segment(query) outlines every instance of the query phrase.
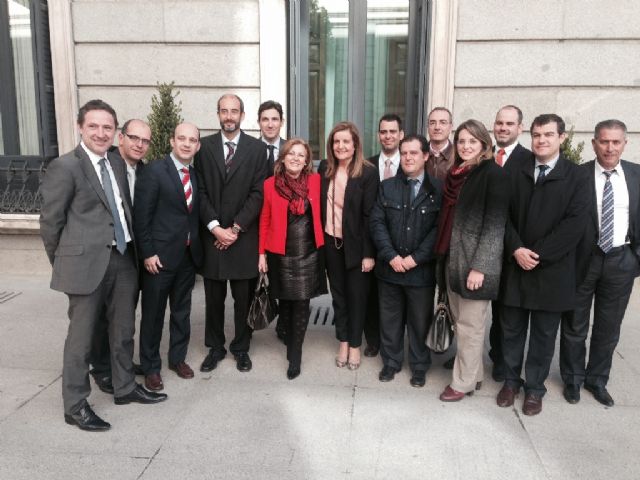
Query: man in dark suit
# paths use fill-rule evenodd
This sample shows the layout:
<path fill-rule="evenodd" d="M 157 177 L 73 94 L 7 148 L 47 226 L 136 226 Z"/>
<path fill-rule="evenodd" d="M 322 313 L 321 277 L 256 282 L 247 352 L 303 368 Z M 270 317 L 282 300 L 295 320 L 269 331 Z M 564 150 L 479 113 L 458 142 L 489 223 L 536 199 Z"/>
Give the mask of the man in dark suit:
<path fill-rule="evenodd" d="M 511 190 L 509 213 L 505 235 L 505 260 L 502 277 L 502 303 L 503 355 L 505 366 L 505 382 L 497 397 L 497 404 L 502 407 L 512 406 L 520 388 L 524 383 L 525 397 L 522 410 L 525 415 L 537 415 L 542 409 L 542 398 L 546 392 L 545 384 L 555 347 L 555 340 L 562 312 L 572 309 L 574 305 L 576 274 L 575 268 L 576 248 L 582 235 L 587 217 L 588 194 L 586 177 L 582 169 L 561 156 L 560 147 L 565 137 L 565 123 L 557 114 L 543 114 L 534 119 L 531 128 L 533 158 L 525 161 L 519 170 L 510 176 Z M 530 330 L 528 350 L 525 365 L 526 383 L 521 378 L 521 374 L 528 329 Z"/>
<path fill-rule="evenodd" d="M 427 162 L 426 170 L 429 175 L 441 181 L 445 180 L 446 176 L 454 161 L 454 146 L 450 140 L 450 137 L 453 125 L 451 111 L 444 107 L 435 107 L 428 115 L 429 158 Z"/>
<path fill-rule="evenodd" d="M 404 136 L 402 125 L 402 120 L 397 114 L 389 113 L 382 116 L 379 121 L 378 138 L 381 148 L 381 152 L 367 159 L 378 169 L 380 181 L 390 178 L 396 175 L 400 168 L 400 156 L 399 145 Z M 376 357 L 380 348 L 380 337 L 378 283 L 376 277 L 372 276 L 368 300 L 367 311 L 364 328 L 364 333 L 367 345 L 363 354 L 368 357 Z"/>
<path fill-rule="evenodd" d="M 166 395 L 149 392 L 136 383 L 132 365 L 135 298 L 137 291 L 136 255 L 133 241 L 131 207 L 126 192 L 128 188 L 124 163 L 107 152 L 113 141 L 117 126 L 116 114 L 112 107 L 100 100 L 91 100 L 80 109 L 77 121 L 82 141 L 75 150 L 53 160 L 48 167 L 42 185 L 43 201 L 40 220 L 40 227 L 45 249 L 53 268 L 51 288 L 66 293 L 69 299 L 68 311 L 70 322 L 64 349 L 62 390 L 66 422 L 85 430 L 98 431 L 108 430 L 110 425 L 95 414 L 87 402 L 90 391 L 88 360 L 95 328 L 105 305 L 109 329 L 115 404 L 140 403 L 155 403 L 167 399 Z"/>
<path fill-rule="evenodd" d="M 560 363 L 562 377 L 565 384 L 564 397 L 570 403 L 577 403 L 580 399 L 580 385 L 584 382 L 585 389 L 591 392 L 597 401 L 609 407 L 614 406 L 614 401 L 606 388 L 610 372 L 614 350 L 619 340 L 621 325 L 631 293 L 635 277 L 640 273 L 640 166 L 620 159 L 627 143 L 625 123 L 613 119 L 602 121 L 596 125 L 592 144 L 597 159 L 580 166 L 587 172 L 589 187 L 589 217 L 585 234 L 578 250 L 578 283 L 576 309 L 563 316 L 561 334 Z M 595 296 L 594 311 L 588 363 L 585 370 L 586 345 L 591 307 Z"/>
<path fill-rule="evenodd" d="M 151 130 L 146 122 L 136 119 L 129 119 L 123 125 L 121 131 L 118 135 L 118 146 L 109 148 L 109 155 L 119 156 L 125 162 L 129 190 L 124 192 L 124 196 L 129 195 L 129 199 L 133 202 L 136 179 L 140 174 L 144 166 L 142 161 L 148 150 L 151 138 Z M 108 331 L 108 323 L 106 319 L 106 312 L 104 312 L 96 328 L 91 350 L 90 361 L 92 368 L 90 372 L 98 388 L 105 393 L 113 394 Z M 137 375 L 139 366 L 134 364 L 134 370 Z M 138 296 L 136 293 L 136 305 Z"/>
<path fill-rule="evenodd" d="M 278 159 L 280 150 L 286 141 L 280 135 L 281 129 L 284 123 L 283 110 L 281 103 L 270 100 L 264 102 L 259 106 L 258 113 L 258 121 L 260 129 L 260 140 L 265 143 L 267 151 L 266 156 L 269 167 L 269 177 L 273 174 L 274 163 Z"/>
<path fill-rule="evenodd" d="M 234 300 L 235 336 L 228 347 L 236 360 L 238 370 L 245 372 L 250 370 L 252 366 L 248 352 L 250 344 L 251 332 L 246 321 L 258 273 L 258 221 L 263 199 L 263 183 L 268 173 L 268 165 L 265 161 L 265 144 L 239 130 L 245 114 L 243 101 L 235 94 L 225 94 L 217 102 L 217 112 L 221 127 L 220 132 L 202 139 L 202 147 L 195 157 L 195 167 L 197 174 L 200 197 L 200 211 L 201 223 L 207 229 L 202 232 L 204 262 L 201 270 L 204 280 L 206 308 L 205 343 L 211 350 L 201 365 L 201 371 L 207 372 L 213 370 L 225 355 L 224 314 L 228 281 Z"/>
<path fill-rule="evenodd" d="M 141 364 L 145 377 L 145 387 L 151 390 L 160 390 L 164 388 L 161 376 L 161 360 L 159 352 L 167 300 L 170 299 L 170 325 L 169 368 L 185 379 L 193 378 L 194 372 L 185 361 L 190 337 L 191 296 L 195 281 L 196 269 L 202 264 L 202 248 L 199 232 L 199 204 L 198 185 L 192 165 L 193 157 L 200 147 L 200 135 L 197 126 L 187 123 L 177 125 L 170 140 L 172 151 L 168 156 L 154 162 L 146 168 L 139 182 L 136 191 L 134 230 L 140 255 L 144 260 L 144 272 L 142 278 L 142 315 L 140 333 L 140 352 Z"/>
<path fill-rule="evenodd" d="M 533 153 L 519 143 L 518 139 L 523 129 L 522 121 L 523 117 L 522 111 L 516 105 L 505 105 L 497 112 L 493 127 L 493 131 L 496 143 L 494 147 L 494 159 L 509 175 L 520 170 L 522 162 L 529 160 Z M 493 363 L 492 377 L 497 382 L 504 382 L 504 363 L 502 358 L 500 317 L 500 300 L 495 300 L 491 302 L 492 322 L 490 330 L 490 346 L 489 355 Z"/>

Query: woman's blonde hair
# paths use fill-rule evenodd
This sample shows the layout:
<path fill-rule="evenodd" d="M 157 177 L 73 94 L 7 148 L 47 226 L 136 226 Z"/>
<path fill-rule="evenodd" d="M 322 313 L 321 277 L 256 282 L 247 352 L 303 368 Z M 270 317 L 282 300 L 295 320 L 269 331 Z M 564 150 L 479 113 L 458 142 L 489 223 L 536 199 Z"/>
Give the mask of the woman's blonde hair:
<path fill-rule="evenodd" d="M 305 166 L 303 172 L 308 174 L 312 172 L 312 152 L 308 143 L 301 138 L 293 138 L 288 140 L 280 150 L 278 158 L 274 165 L 274 176 L 285 174 L 284 157 L 291 151 L 294 146 L 299 145 L 303 146 L 306 154 Z"/>

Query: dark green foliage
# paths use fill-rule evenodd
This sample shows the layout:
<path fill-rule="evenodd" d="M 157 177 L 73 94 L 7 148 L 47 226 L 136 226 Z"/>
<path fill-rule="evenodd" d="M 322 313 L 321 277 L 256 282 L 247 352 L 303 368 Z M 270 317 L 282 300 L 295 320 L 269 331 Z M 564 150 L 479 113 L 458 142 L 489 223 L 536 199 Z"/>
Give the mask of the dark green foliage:
<path fill-rule="evenodd" d="M 175 99 L 180 93 L 177 89 L 174 94 L 175 85 L 172 81 L 171 83 L 157 83 L 158 94 L 153 95 L 151 101 L 151 112 L 147 118 L 152 134 L 150 147 L 146 156 L 147 160 L 151 161 L 162 158 L 171 151 L 170 139 L 176 126 L 184 120 L 180 114 L 182 110 L 182 102 L 175 103 Z"/>
<path fill-rule="evenodd" d="M 584 148 L 584 141 L 579 142 L 576 147 L 572 147 L 572 142 L 574 135 L 574 127 L 572 126 L 570 130 L 566 133 L 566 137 L 564 141 L 561 146 L 561 153 L 570 161 L 576 164 L 579 164 L 583 162 L 581 155 Z"/>

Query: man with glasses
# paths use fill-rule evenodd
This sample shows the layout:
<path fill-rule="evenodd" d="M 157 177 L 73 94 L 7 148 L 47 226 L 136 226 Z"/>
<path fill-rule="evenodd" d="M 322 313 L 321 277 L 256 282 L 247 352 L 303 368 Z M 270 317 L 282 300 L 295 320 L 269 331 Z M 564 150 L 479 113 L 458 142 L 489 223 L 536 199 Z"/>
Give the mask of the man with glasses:
<path fill-rule="evenodd" d="M 119 156 L 124 162 L 126 166 L 127 179 L 129 189 L 123 193 L 128 196 L 133 204 L 136 179 L 141 173 L 144 167 L 142 160 L 146 155 L 150 144 L 151 132 L 149 125 L 142 120 L 130 119 L 125 122 L 118 136 L 118 146 L 109 149 L 109 155 Z M 90 361 L 92 368 L 90 372 L 98 388 L 105 393 L 113 395 L 113 390 L 108 330 L 108 323 L 104 312 L 97 325 L 94 335 L 90 357 Z M 143 374 L 139 365 L 134 364 L 134 370 L 136 374 Z M 136 295 L 136 305 L 138 300 L 138 295 Z"/>
<path fill-rule="evenodd" d="M 453 164 L 454 158 L 454 147 L 449 138 L 451 134 L 453 124 L 451 111 L 444 107 L 436 107 L 429 114 L 428 121 L 429 157 L 426 167 L 427 173 L 431 176 L 440 180 L 444 181 L 450 168 Z"/>
<path fill-rule="evenodd" d="M 244 104 L 240 97 L 234 94 L 226 94 L 218 99 L 217 113 L 221 128 L 219 132 L 202 139 L 201 150 L 195 155 L 195 166 L 200 194 L 200 221 L 209 233 L 203 237 L 204 261 L 201 271 L 204 281 L 206 309 L 205 316 L 205 345 L 211 349 L 199 369 L 204 372 L 212 371 L 226 354 L 224 327 L 227 286 L 228 281 L 234 301 L 235 337 L 228 346 L 236 361 L 237 370 L 244 372 L 251 370 L 252 364 L 248 353 L 252 331 L 247 325 L 247 317 L 258 274 L 258 220 L 263 200 L 263 183 L 268 174 L 268 164 L 265 160 L 266 150 L 265 144 L 241 131 L 240 126 L 245 117 Z"/>

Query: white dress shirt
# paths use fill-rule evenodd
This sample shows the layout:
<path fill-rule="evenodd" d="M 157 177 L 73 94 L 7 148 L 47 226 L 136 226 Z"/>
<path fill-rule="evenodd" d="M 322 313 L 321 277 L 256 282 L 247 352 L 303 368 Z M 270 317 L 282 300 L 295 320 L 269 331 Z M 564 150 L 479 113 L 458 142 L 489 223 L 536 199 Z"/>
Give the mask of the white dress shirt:
<path fill-rule="evenodd" d="M 627 238 L 629 223 L 629 198 L 624 171 L 619 163 L 610 177 L 614 198 L 614 218 L 613 247 L 623 246 L 627 242 Z M 604 186 L 606 181 L 606 176 L 602 173 L 605 171 L 600 164 L 596 161 L 594 170 L 596 195 L 598 218 L 598 225 L 600 226 L 602 211 L 602 202 Z"/>
<path fill-rule="evenodd" d="M 391 168 L 392 177 L 395 176 L 400 165 L 400 153 L 398 149 L 391 157 L 386 157 L 383 152 L 380 152 L 379 157 L 378 167 L 379 171 L 379 177 L 381 181 L 384 180 L 385 163 L 387 159 L 391 159 L 390 170 Z"/>
<path fill-rule="evenodd" d="M 517 141 L 513 143 L 512 144 L 505 147 L 500 147 L 496 145 L 494 148 L 494 156 L 497 156 L 497 154 L 500 149 L 504 149 L 505 153 L 503 157 L 502 164 L 503 168 L 505 166 L 512 153 L 515 148 L 519 143 Z"/>
<path fill-rule="evenodd" d="M 546 164 L 549 168 L 545 170 L 545 177 L 548 176 L 555 167 L 559 159 L 559 155 L 552 160 L 546 163 Z M 538 160 L 538 158 L 535 159 L 534 176 L 534 183 L 536 182 L 540 172 L 539 166 L 544 164 Z"/>

